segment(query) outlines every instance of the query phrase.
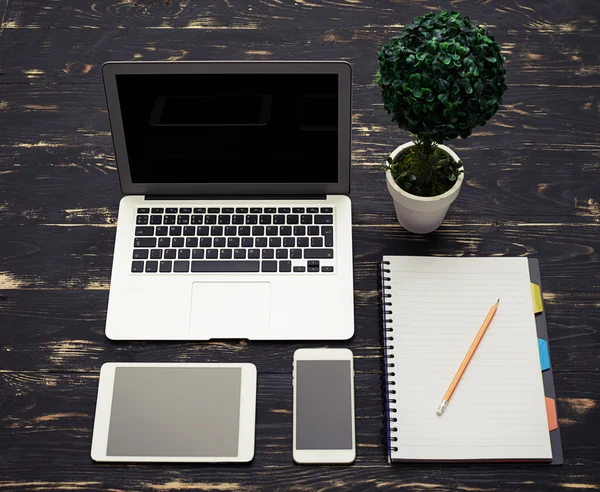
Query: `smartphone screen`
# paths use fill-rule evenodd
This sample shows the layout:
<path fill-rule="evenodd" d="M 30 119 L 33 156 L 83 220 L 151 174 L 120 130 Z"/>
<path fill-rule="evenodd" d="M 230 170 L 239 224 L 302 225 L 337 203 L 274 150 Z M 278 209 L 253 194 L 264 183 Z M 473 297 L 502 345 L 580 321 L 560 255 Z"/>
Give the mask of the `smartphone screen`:
<path fill-rule="evenodd" d="M 297 360 L 296 365 L 295 377 L 296 383 L 296 450 L 349 450 L 353 448 L 352 374 L 351 361 L 347 360 Z"/>

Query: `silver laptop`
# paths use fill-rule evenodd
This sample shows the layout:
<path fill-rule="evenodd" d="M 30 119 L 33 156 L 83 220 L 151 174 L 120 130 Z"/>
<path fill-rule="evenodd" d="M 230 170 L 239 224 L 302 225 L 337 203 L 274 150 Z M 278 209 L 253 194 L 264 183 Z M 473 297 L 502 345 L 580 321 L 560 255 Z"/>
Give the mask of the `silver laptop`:
<path fill-rule="evenodd" d="M 117 340 L 198 340 L 221 339 L 286 340 L 322 340 L 349 339 L 354 330 L 350 184 L 351 68 L 346 62 L 109 62 L 102 70 L 123 199 L 120 203 L 106 327 L 106 337 Z"/>

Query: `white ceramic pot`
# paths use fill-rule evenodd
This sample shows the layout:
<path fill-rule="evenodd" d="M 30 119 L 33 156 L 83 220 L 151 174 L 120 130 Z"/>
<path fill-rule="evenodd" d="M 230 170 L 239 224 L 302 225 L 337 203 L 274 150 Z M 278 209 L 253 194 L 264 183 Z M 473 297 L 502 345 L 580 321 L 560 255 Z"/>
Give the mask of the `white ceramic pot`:
<path fill-rule="evenodd" d="M 394 201 L 395 209 L 398 221 L 408 231 L 419 234 L 425 234 L 434 231 L 440 226 L 444 219 L 449 207 L 458 195 L 465 175 L 461 173 L 453 187 L 443 194 L 432 197 L 422 197 L 411 194 L 400 188 L 393 179 L 389 169 L 386 174 L 387 187 Z M 402 151 L 414 145 L 414 142 L 408 142 L 396 148 L 389 156 L 393 159 Z M 438 146 L 457 162 L 461 159 L 449 148 L 443 145 Z"/>

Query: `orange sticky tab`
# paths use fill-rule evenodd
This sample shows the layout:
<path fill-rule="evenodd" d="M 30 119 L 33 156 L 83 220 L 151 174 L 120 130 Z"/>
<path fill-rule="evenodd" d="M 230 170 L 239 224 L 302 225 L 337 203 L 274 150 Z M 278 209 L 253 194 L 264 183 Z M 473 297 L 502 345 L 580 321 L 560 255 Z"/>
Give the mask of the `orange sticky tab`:
<path fill-rule="evenodd" d="M 546 406 L 547 416 L 549 431 L 554 430 L 558 428 L 558 424 L 556 408 L 555 400 L 546 396 L 545 400 Z"/>

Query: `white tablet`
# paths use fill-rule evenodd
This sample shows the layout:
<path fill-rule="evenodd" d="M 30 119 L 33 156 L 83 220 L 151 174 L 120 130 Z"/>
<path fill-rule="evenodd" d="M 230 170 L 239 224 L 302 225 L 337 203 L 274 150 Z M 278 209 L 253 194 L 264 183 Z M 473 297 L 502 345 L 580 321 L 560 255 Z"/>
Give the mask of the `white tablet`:
<path fill-rule="evenodd" d="M 101 368 L 92 443 L 91 458 L 97 461 L 162 462 L 247 462 L 252 460 L 254 452 L 256 394 L 256 366 L 248 363 L 108 363 Z"/>

